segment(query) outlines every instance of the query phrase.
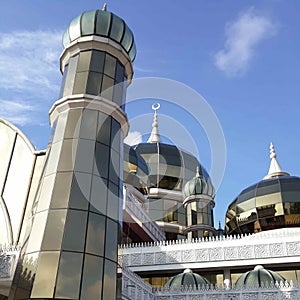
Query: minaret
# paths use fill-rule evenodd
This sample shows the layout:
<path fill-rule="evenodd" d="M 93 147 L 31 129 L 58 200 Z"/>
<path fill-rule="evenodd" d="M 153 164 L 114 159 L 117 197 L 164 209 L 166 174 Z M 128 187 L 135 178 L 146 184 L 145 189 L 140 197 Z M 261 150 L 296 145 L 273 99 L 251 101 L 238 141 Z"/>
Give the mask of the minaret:
<path fill-rule="evenodd" d="M 283 171 L 279 164 L 277 160 L 277 157 L 273 143 L 271 141 L 270 146 L 270 158 L 271 160 L 269 169 L 268 174 L 263 178 L 265 179 L 269 179 L 274 178 L 280 176 L 290 176 L 290 174 L 286 172 Z"/>
<path fill-rule="evenodd" d="M 46 161 L 32 213 L 31 226 L 28 230 L 27 242 L 22 247 L 21 259 L 13 283 L 9 299 L 82 299 L 115 300 L 117 287 L 117 246 L 121 223 L 120 212 L 122 197 L 122 169 L 123 137 L 127 135 L 129 124 L 124 110 L 126 87 L 130 84 L 133 74 L 132 63 L 135 57 L 135 47 L 133 34 L 124 21 L 117 16 L 106 11 L 106 4 L 103 10 L 89 11 L 72 20 L 63 38 L 64 49 L 60 58 L 60 65 L 63 76 L 60 99 L 54 103 L 49 113 L 53 134 L 48 148 Z"/>

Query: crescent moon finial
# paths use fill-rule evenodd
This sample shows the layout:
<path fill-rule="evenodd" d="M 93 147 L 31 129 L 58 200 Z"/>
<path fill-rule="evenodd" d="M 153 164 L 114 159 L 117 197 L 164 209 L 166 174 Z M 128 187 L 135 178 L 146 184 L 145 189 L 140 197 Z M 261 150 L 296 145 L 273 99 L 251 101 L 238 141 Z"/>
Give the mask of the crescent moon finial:
<path fill-rule="evenodd" d="M 156 112 L 160 107 L 160 103 L 155 103 L 152 105 L 152 109 Z"/>

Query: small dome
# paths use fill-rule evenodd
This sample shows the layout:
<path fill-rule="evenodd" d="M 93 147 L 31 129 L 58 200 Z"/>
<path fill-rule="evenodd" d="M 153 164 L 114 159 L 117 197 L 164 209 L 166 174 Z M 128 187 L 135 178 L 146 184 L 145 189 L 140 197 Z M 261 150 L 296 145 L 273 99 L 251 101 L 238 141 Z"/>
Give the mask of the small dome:
<path fill-rule="evenodd" d="M 245 273 L 239 277 L 235 285 L 238 288 L 250 288 L 258 286 L 274 284 L 277 282 L 285 281 L 285 280 L 282 276 L 275 272 L 267 269 L 264 269 L 264 267 L 260 265 L 258 265 L 252 270 Z"/>
<path fill-rule="evenodd" d="M 187 182 L 184 187 L 183 192 L 183 198 L 185 199 L 192 196 L 205 195 L 211 197 L 213 200 L 215 196 L 215 191 L 210 179 L 211 178 L 205 178 L 204 176 L 200 175 L 198 169 L 197 172 L 196 176 Z"/>
<path fill-rule="evenodd" d="M 198 288 L 202 287 L 203 285 L 205 286 L 208 284 L 210 284 L 208 280 L 200 275 L 192 272 L 193 271 L 189 269 L 185 269 L 184 272 L 170 278 L 167 282 L 164 287 L 166 288 L 173 289 L 177 289 L 183 286 L 195 286 Z"/>
<path fill-rule="evenodd" d="M 63 44 L 64 48 L 77 39 L 84 36 L 95 35 L 108 38 L 118 43 L 126 52 L 130 58 L 133 63 L 136 55 L 136 49 L 134 41 L 134 37 L 132 32 L 126 24 L 125 21 L 114 14 L 105 10 L 94 10 L 92 11 L 84 12 L 79 16 L 73 19 L 70 23 L 68 27 L 63 36 Z"/>

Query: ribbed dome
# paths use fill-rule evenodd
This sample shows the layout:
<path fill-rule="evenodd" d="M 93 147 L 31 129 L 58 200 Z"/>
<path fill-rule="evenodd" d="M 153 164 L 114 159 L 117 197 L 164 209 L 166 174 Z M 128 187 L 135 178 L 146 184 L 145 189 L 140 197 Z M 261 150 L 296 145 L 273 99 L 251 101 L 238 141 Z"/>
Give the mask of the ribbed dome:
<path fill-rule="evenodd" d="M 63 44 L 64 48 L 77 39 L 84 36 L 95 35 L 111 39 L 121 45 L 123 49 L 127 52 L 132 62 L 134 61 L 136 54 L 136 50 L 133 33 L 122 19 L 110 12 L 103 10 L 95 10 L 91 11 L 85 12 L 79 16 L 73 19 L 70 23 L 68 27 L 63 36 Z"/>
<path fill-rule="evenodd" d="M 184 272 L 170 278 L 164 287 L 166 288 L 173 289 L 177 289 L 183 286 L 195 286 L 198 288 L 202 287 L 203 285 L 205 286 L 208 284 L 210 284 L 208 280 L 200 275 L 192 272 L 192 270 L 188 269 L 187 268 Z"/>
<path fill-rule="evenodd" d="M 241 287 L 250 288 L 258 286 L 261 287 L 262 285 L 266 285 L 275 284 L 276 282 L 280 283 L 281 281 L 285 281 L 285 280 L 282 276 L 275 272 L 267 269 L 264 269 L 263 266 L 258 265 L 252 270 L 245 273 L 239 277 L 235 285 L 238 288 L 243 288 Z"/>
<path fill-rule="evenodd" d="M 213 199 L 215 195 L 214 187 L 213 186 L 211 182 L 210 178 L 206 178 L 199 174 L 198 170 L 196 176 L 187 182 L 184 187 L 183 192 L 183 198 L 185 199 L 192 196 L 205 195 L 209 196 Z"/>

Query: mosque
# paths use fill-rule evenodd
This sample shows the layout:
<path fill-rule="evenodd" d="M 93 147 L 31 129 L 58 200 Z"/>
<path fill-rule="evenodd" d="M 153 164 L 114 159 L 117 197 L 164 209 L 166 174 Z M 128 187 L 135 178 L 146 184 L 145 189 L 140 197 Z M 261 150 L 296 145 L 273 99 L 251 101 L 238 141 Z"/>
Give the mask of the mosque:
<path fill-rule="evenodd" d="M 133 77 L 133 64 L 136 54 L 134 35 L 123 19 L 108 11 L 105 5 L 103 9 L 85 12 L 71 21 L 63 36 L 63 51 L 60 58 L 60 70 L 63 75 L 59 99 L 50 107 L 49 118 L 53 130 L 46 150 L 37 151 L 28 138 L 10 122 L 0 118 L 0 188 L 0 300 L 43 299 L 153 300 L 208 299 L 300 299 L 300 179 L 282 170 L 277 160 L 274 146 L 270 144 L 270 167 L 266 176 L 255 184 L 244 189 L 230 204 L 225 213 L 225 229 L 214 225 L 215 189 L 208 173 L 195 156 L 176 146 L 162 142 L 159 132 L 159 104 L 153 104 L 154 115 L 151 134 L 147 142 L 131 146 L 124 144 L 123 139 L 128 134 L 129 124 L 125 111 L 126 89 Z"/>

